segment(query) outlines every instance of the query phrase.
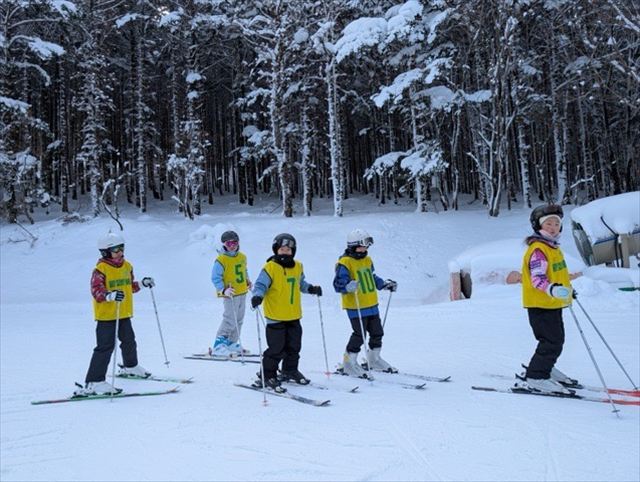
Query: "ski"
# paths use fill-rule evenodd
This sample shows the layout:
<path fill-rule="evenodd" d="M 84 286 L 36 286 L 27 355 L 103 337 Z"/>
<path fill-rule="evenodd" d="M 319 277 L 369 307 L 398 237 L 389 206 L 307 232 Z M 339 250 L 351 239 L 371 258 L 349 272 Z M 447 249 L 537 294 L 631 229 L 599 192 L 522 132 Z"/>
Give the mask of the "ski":
<path fill-rule="evenodd" d="M 608 391 L 609 394 L 625 396 L 632 397 L 640 397 L 640 390 L 634 390 L 613 388 L 609 388 Z M 570 385 L 565 387 L 574 390 L 583 390 L 593 392 L 606 393 L 604 387 L 600 386 L 596 386 L 584 385 L 579 383 L 576 385 Z M 515 377 L 511 377 L 506 375 L 498 374 L 486 374 L 486 376 L 497 379 L 506 380 L 512 381 L 518 379 L 522 379 L 519 375 L 515 375 Z"/>
<path fill-rule="evenodd" d="M 232 362 L 241 363 L 247 363 L 260 364 L 260 360 L 254 359 L 243 359 L 239 357 L 231 357 L 215 356 L 211 356 L 207 354 L 193 354 L 195 355 L 182 357 L 186 359 L 197 360 L 219 361 L 224 362 L 228 361 Z"/>
<path fill-rule="evenodd" d="M 302 387 L 308 387 L 321 390 L 336 390 L 345 391 L 349 393 L 356 393 L 360 386 L 356 386 L 349 389 L 344 389 L 336 387 L 331 387 L 313 382 L 308 383 L 310 384 L 302 385 L 297 383 L 293 381 L 285 380 L 281 380 L 281 383 L 286 384 L 291 386 Z"/>
<path fill-rule="evenodd" d="M 371 382 L 374 384 L 378 383 L 391 385 L 398 386 L 404 389 L 409 389 L 422 390 L 426 388 L 426 383 L 417 384 L 402 382 L 398 380 L 378 379 L 379 378 L 361 378 L 362 380 L 366 380 Z M 335 374 L 345 376 L 349 376 L 340 371 L 341 370 L 337 370 L 332 373 Z"/>
<path fill-rule="evenodd" d="M 179 387 L 175 387 L 169 390 L 145 392 L 122 392 L 112 395 L 108 394 L 104 394 L 84 396 L 71 396 L 66 398 L 58 399 L 34 401 L 31 402 L 32 405 L 38 405 L 71 402 L 91 400 L 102 399 L 136 397 L 162 395 L 176 393 L 179 391 Z"/>
<path fill-rule="evenodd" d="M 472 386 L 471 389 L 482 391 L 503 393 L 520 394 L 551 397 L 572 399 L 592 402 L 607 403 L 611 403 L 607 397 L 598 397 L 575 394 L 566 394 L 553 392 L 549 393 L 545 392 L 536 392 L 520 388 L 513 387 L 511 388 L 502 388 L 486 387 Z M 613 399 L 613 403 L 621 405 L 633 405 L 640 406 L 640 400 Z"/>
<path fill-rule="evenodd" d="M 306 404 L 318 407 L 327 406 L 330 404 L 330 400 L 324 400 L 312 399 L 308 398 L 288 392 L 280 393 L 274 391 L 270 389 L 266 389 L 265 392 L 269 395 L 285 398 Z M 252 390 L 259 392 L 263 392 L 263 388 L 259 387 L 255 387 L 247 384 L 235 383 L 235 386 Z"/>
<path fill-rule="evenodd" d="M 183 378 L 161 377 L 152 375 L 147 377 L 143 377 L 134 375 L 121 374 L 117 374 L 116 377 L 118 378 L 136 380 L 147 380 L 152 381 L 173 383 L 188 384 L 193 383 L 193 377 L 189 378 Z"/>
<path fill-rule="evenodd" d="M 436 382 L 440 383 L 444 382 L 448 382 L 451 380 L 451 376 L 442 377 L 438 377 L 419 374 L 410 373 L 399 371 L 395 372 L 391 372 L 379 370 L 373 370 L 376 373 L 383 373 L 391 375 L 396 375 L 403 376 L 411 378 L 415 378 L 421 380 L 429 382 Z"/>
<path fill-rule="evenodd" d="M 195 353 L 191 356 L 206 357 L 211 356 L 227 358 L 223 355 L 213 355 L 212 351 L 210 348 L 208 353 Z M 243 356 L 246 358 L 259 358 L 261 354 L 245 353 Z M 229 358 L 240 358 L 243 357 L 239 354 L 228 355 Z"/>

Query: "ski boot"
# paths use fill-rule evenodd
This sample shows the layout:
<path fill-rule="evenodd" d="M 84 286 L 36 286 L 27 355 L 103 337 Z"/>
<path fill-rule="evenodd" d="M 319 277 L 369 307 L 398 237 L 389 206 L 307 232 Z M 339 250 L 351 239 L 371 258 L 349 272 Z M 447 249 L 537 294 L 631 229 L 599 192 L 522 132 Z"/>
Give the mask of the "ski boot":
<path fill-rule="evenodd" d="M 266 377 L 266 382 L 265 380 L 264 386 L 268 389 L 270 389 L 277 393 L 284 393 L 287 391 L 286 388 L 282 387 L 281 383 L 277 377 Z M 260 371 L 258 373 L 256 374 L 257 378 L 252 384 L 252 387 L 263 388 L 263 383 Z"/>
<path fill-rule="evenodd" d="M 114 387 L 113 385 L 105 381 L 101 381 L 97 382 L 87 382 L 84 387 L 78 384 L 79 388 L 75 390 L 73 396 L 76 397 L 84 397 L 96 395 L 109 395 L 121 393 L 122 389 Z"/>
<path fill-rule="evenodd" d="M 376 370 L 389 373 L 398 373 L 398 369 L 392 366 L 380 356 L 381 349 L 379 346 L 378 348 L 370 349 L 367 358 L 367 362 L 362 363 L 366 369 L 367 365 L 371 370 Z"/>
<path fill-rule="evenodd" d="M 338 368 L 338 372 L 352 377 L 373 380 L 373 376 L 362 368 L 357 360 L 358 354 L 359 353 L 345 352 L 343 359 L 343 364 L 341 368 Z"/>
<path fill-rule="evenodd" d="M 152 374 L 139 364 L 133 367 L 125 367 L 120 364 L 120 369 L 117 375 L 123 377 L 142 378 L 148 378 Z"/>
<path fill-rule="evenodd" d="M 553 367 L 550 374 L 550 378 L 555 381 L 567 388 L 580 388 L 581 386 L 578 380 L 569 377 L 559 370 Z"/>
<path fill-rule="evenodd" d="M 303 375 L 300 371 L 296 370 L 292 370 L 290 371 L 285 371 L 281 372 L 279 378 L 283 381 L 289 381 L 294 382 L 300 385 L 308 385 L 311 381 Z"/>

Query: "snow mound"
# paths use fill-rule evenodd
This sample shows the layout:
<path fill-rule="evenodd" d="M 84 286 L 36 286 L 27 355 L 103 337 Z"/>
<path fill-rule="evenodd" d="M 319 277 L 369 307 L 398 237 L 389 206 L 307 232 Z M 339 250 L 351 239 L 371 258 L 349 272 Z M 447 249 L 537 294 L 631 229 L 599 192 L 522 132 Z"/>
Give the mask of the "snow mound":
<path fill-rule="evenodd" d="M 613 234 L 607 225 L 618 234 L 631 234 L 640 232 L 640 191 L 616 195 L 593 201 L 583 206 L 573 209 L 570 216 L 573 221 L 581 225 L 592 244 L 602 240 L 611 239 Z"/>

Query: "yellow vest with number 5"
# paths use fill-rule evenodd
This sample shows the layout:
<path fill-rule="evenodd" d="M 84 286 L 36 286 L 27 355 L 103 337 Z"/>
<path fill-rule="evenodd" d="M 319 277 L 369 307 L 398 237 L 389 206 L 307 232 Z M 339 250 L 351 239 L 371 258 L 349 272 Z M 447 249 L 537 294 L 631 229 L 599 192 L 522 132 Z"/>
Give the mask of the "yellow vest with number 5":
<path fill-rule="evenodd" d="M 269 276 L 271 280 L 271 284 L 264 297 L 263 306 L 265 316 L 271 320 L 282 321 L 288 321 L 299 320 L 302 316 L 300 283 L 303 271 L 302 263 L 295 261 L 294 267 L 290 268 L 285 268 L 279 264 L 273 261 L 268 261 L 263 268 Z"/>
<path fill-rule="evenodd" d="M 247 293 L 248 289 L 248 286 L 246 274 L 247 265 L 246 256 L 242 253 L 238 252 L 235 256 L 229 256 L 221 254 L 217 257 L 217 261 L 223 266 L 223 281 L 225 288 L 231 286 L 235 291 L 234 296 L 238 296 Z M 218 294 L 219 298 L 224 295 Z"/>

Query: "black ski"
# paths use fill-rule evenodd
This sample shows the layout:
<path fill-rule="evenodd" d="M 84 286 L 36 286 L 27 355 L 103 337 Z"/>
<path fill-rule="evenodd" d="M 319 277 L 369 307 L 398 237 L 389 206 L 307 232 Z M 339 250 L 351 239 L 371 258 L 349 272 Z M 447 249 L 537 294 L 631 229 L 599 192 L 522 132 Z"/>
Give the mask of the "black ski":
<path fill-rule="evenodd" d="M 288 391 L 283 393 L 279 393 L 274 391 L 270 389 L 266 389 L 265 392 L 269 395 L 285 398 L 306 404 L 318 407 L 328 406 L 331 400 L 322 400 L 312 399 L 293 394 Z M 235 383 L 235 386 L 244 388 L 252 390 L 259 392 L 263 392 L 263 388 L 245 384 Z"/>
<path fill-rule="evenodd" d="M 239 363 L 247 363 L 260 364 L 260 360 L 254 358 L 246 359 L 248 358 L 243 359 L 239 357 L 231 357 L 211 356 L 207 354 L 195 354 L 191 356 L 182 357 L 186 359 L 197 360 L 218 361 L 225 362 L 227 361 Z"/>
<path fill-rule="evenodd" d="M 166 377 L 152 376 L 144 377 L 133 375 L 121 374 L 117 374 L 116 377 L 124 379 L 141 380 L 147 380 L 152 381 L 173 383 L 188 384 L 193 383 L 193 377 L 189 378 L 180 378 Z"/>
<path fill-rule="evenodd" d="M 30 403 L 34 405 L 50 404 L 80 401 L 102 399 L 136 397 L 162 395 L 176 393 L 179 391 L 179 387 L 175 387 L 171 389 L 163 391 L 141 392 L 122 392 L 113 395 L 107 394 L 80 396 L 72 396 L 60 399 L 33 401 Z"/>
<path fill-rule="evenodd" d="M 575 393 L 567 394 L 556 392 L 538 392 L 516 387 L 508 388 L 481 387 L 476 386 L 470 387 L 474 390 L 493 392 L 530 395 L 572 399 L 592 402 L 607 403 L 611 403 L 607 397 L 597 397 L 581 395 Z M 640 400 L 620 400 L 614 399 L 613 402 L 620 405 L 633 405 L 640 406 Z"/>

